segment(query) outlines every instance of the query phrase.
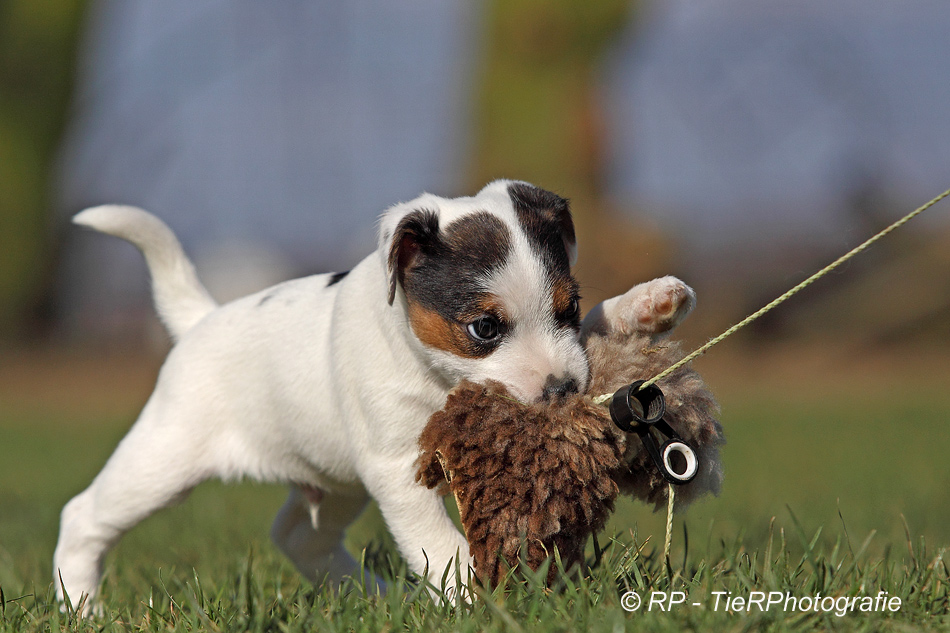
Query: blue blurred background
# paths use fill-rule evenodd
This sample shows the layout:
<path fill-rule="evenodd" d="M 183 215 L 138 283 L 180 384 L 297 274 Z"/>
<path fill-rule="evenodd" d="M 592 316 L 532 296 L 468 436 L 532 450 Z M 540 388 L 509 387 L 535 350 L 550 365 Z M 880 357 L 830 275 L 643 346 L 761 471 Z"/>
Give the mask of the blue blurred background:
<path fill-rule="evenodd" d="M 708 309 L 703 335 L 732 320 L 950 183 L 950 43 L 943 29 L 950 19 L 947 3 L 922 0 L 761 1 L 741 0 L 588 3 L 342 0 L 269 4 L 216 0 L 46 2 L 8 0 L 0 6 L 0 334 L 6 345 L 67 341 L 136 348 L 154 335 L 145 268 L 128 245 L 73 229 L 67 219 L 86 206 L 114 201 L 142 206 L 161 216 L 176 230 L 213 293 L 224 301 L 292 276 L 348 268 L 373 248 L 376 216 L 389 205 L 427 191 L 445 195 L 469 194 L 494 177 L 527 179 L 572 198 L 582 246 L 578 272 L 588 306 L 649 276 L 674 271 L 701 289 Z M 896 316 L 878 314 L 882 295 L 896 261 L 877 252 L 855 263 L 847 279 L 830 282 L 758 328 L 770 339 L 844 331 L 867 342 L 945 339 L 950 312 L 941 255 L 947 242 L 947 213 L 939 209 L 879 251 L 901 250 L 913 259 Z"/>
<path fill-rule="evenodd" d="M 743 0 L 587 3 L 341 0 L 270 5 L 222 0 L 47 2 L 9 0 L 0 7 L 0 338 L 7 342 L 56 340 L 143 343 L 151 316 L 145 269 L 129 246 L 72 229 L 67 218 L 88 205 L 112 202 L 140 205 L 163 217 L 178 233 L 214 294 L 226 300 L 294 275 L 349 268 L 373 248 L 376 216 L 389 205 L 426 190 L 445 195 L 469 194 L 494 177 L 527 179 L 572 198 L 582 240 L 579 273 L 589 305 L 650 275 L 678 272 L 714 299 L 707 322 L 712 330 L 950 184 L 950 40 L 944 36 L 950 5 L 926 0 L 759 1 Z M 938 298 L 922 287 L 896 322 L 873 315 L 880 296 L 854 296 L 854 319 L 870 318 L 865 336 L 903 339 L 902 324 L 914 322 L 913 337 L 944 338 L 950 310 L 943 271 Z M 901 239 L 921 239 L 909 252 L 942 251 L 947 241 L 947 214 L 938 208 Z M 766 325 L 792 336 L 816 329 L 792 308 Z M 873 255 L 858 263 L 850 285 L 881 272 Z M 934 277 L 925 260 L 905 282 Z M 810 315 L 839 314 L 835 300 L 835 308 L 807 306 Z M 854 329 L 833 319 L 821 318 L 824 327 Z"/>

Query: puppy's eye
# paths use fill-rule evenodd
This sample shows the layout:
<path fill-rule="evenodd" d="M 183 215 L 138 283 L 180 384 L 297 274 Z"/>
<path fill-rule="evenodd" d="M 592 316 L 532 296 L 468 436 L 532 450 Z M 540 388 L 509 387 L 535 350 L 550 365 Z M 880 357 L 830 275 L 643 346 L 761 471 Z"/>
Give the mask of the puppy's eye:
<path fill-rule="evenodd" d="M 566 309 L 565 309 L 556 315 L 558 321 L 564 324 L 574 324 L 579 319 L 580 311 L 579 298 L 574 296 L 571 300 Z"/>
<path fill-rule="evenodd" d="M 579 315 L 580 309 L 579 298 L 573 297 L 565 313 L 565 318 L 571 319 Z"/>
<path fill-rule="evenodd" d="M 468 334 L 475 340 L 479 342 L 492 342 L 498 339 L 502 333 L 502 325 L 498 318 L 490 315 L 485 315 L 468 324 L 467 329 Z"/>

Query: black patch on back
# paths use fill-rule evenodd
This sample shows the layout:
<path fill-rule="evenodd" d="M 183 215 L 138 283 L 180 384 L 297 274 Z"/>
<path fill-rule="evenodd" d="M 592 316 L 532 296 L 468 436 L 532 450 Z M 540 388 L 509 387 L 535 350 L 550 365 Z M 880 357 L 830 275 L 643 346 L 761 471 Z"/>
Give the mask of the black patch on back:
<path fill-rule="evenodd" d="M 511 183 L 507 189 L 520 224 L 535 250 L 554 273 L 569 275 L 570 263 L 566 244 L 576 244 L 575 231 L 567 200 L 551 192 L 526 183 Z"/>
<path fill-rule="evenodd" d="M 282 282 L 269 289 L 261 298 L 258 303 L 258 307 L 262 306 L 274 299 L 279 297 L 279 295 L 286 295 L 287 286 L 289 282 Z M 283 299 L 283 303 L 286 304 L 292 301 L 292 294 L 290 299 L 286 296 Z"/>
<path fill-rule="evenodd" d="M 488 212 L 482 211 L 466 215 L 448 225 L 443 233 L 438 230 L 438 217 L 433 215 L 426 221 L 435 222 L 434 231 L 431 224 L 416 246 L 414 256 L 400 272 L 400 282 L 409 298 L 427 309 L 435 311 L 447 319 L 464 322 L 481 315 L 470 313 L 474 304 L 488 293 L 479 281 L 506 263 L 512 247 L 510 231 L 501 220 Z"/>
<path fill-rule="evenodd" d="M 333 273 L 330 277 L 326 287 L 332 286 L 338 283 L 348 275 L 350 271 L 345 271 L 341 272 Z"/>
<path fill-rule="evenodd" d="M 275 292 L 274 293 L 273 291 L 266 294 L 262 297 L 258 303 L 258 307 L 262 306 L 270 300 L 274 296 Z"/>

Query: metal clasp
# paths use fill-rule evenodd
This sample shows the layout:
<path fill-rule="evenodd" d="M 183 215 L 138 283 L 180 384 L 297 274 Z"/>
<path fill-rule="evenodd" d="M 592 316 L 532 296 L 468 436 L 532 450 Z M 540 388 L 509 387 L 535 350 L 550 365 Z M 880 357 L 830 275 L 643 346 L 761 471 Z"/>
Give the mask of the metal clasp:
<path fill-rule="evenodd" d="M 685 484 L 692 480 L 698 472 L 698 458 L 695 452 L 675 431 L 664 419 L 666 411 L 665 398 L 660 388 L 653 384 L 642 387 L 644 380 L 639 380 L 618 390 L 614 395 L 609 406 L 611 417 L 616 425 L 625 432 L 637 434 L 660 473 L 671 484 Z M 659 447 L 655 432 L 667 438 Z"/>

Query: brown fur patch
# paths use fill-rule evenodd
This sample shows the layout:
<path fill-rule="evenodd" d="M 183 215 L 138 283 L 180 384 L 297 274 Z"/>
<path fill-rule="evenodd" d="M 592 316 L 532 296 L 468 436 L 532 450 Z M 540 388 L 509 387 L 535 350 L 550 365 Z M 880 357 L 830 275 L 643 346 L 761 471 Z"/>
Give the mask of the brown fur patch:
<path fill-rule="evenodd" d="M 507 259 L 512 248 L 510 231 L 499 218 L 485 211 L 479 211 L 464 216 L 449 224 L 446 229 L 445 241 L 451 252 L 471 259 L 485 268 L 493 268 L 503 265 Z"/>
<path fill-rule="evenodd" d="M 418 304 L 410 302 L 408 310 L 410 325 L 415 335 L 424 345 L 460 356 L 470 358 L 481 358 L 488 354 L 485 350 L 473 345 L 460 324 L 446 319 L 438 312 L 426 308 Z"/>
<path fill-rule="evenodd" d="M 577 397 L 562 405 L 520 405 L 496 382 L 486 387 L 465 381 L 450 394 L 445 408 L 433 415 L 419 440 L 423 450 L 417 477 L 423 484 L 449 492 L 439 455 L 452 473 L 451 490 L 456 494 L 478 577 L 495 584 L 522 557 L 534 569 L 558 547 L 566 569 L 582 561 L 587 536 L 603 528 L 618 490 L 608 474 L 622 459 L 623 449 L 619 431 L 600 417 L 606 410 Z M 553 580 L 557 570 L 552 567 L 548 579 Z"/>
<path fill-rule="evenodd" d="M 467 306 L 467 312 L 461 315 L 461 321 L 467 323 L 483 315 L 491 315 L 496 317 L 502 322 L 507 322 L 506 312 L 502 303 L 495 295 L 488 293 L 483 293 L 479 295 Z"/>
<path fill-rule="evenodd" d="M 426 308 L 420 304 L 410 301 L 408 308 L 409 323 L 416 337 L 427 346 L 467 358 L 482 358 L 488 355 L 494 350 L 493 346 L 480 345 L 469 337 L 467 331 L 467 323 L 483 315 L 489 314 L 504 320 L 504 314 L 500 302 L 490 295 L 480 297 L 467 307 L 467 313 L 461 316 L 460 321 L 445 318 L 441 313 Z"/>
<path fill-rule="evenodd" d="M 455 353 L 459 353 L 457 346 L 457 338 L 454 331 L 455 324 L 445 319 L 437 312 L 427 309 L 416 303 L 410 303 L 408 308 L 409 322 L 412 329 L 417 338 L 425 345 L 440 350 Z"/>
<path fill-rule="evenodd" d="M 571 277 L 557 279 L 552 285 L 552 302 L 553 312 L 556 318 L 560 321 L 570 325 L 579 327 L 580 321 L 580 314 L 576 300 L 578 297 L 577 282 Z"/>

